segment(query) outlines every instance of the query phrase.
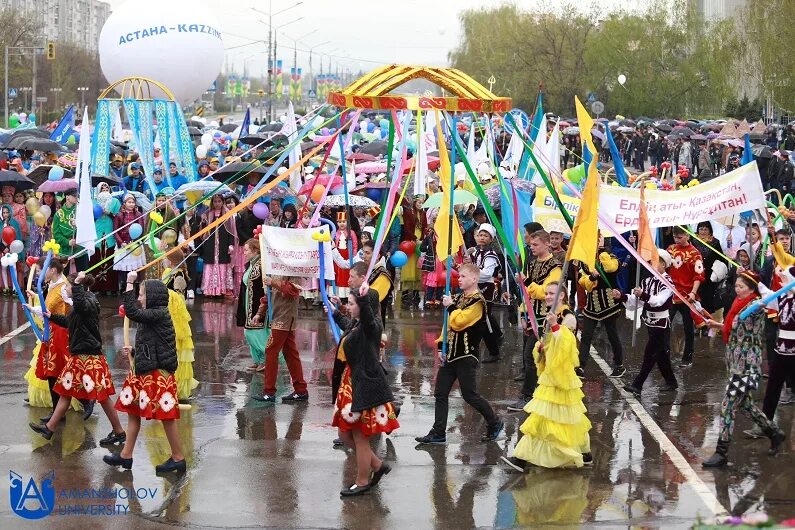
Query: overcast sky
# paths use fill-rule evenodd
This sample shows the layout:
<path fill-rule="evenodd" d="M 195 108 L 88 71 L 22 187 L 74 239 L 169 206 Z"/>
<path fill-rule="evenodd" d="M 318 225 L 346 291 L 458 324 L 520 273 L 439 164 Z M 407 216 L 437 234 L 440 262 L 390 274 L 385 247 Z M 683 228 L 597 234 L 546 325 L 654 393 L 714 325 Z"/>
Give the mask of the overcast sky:
<path fill-rule="evenodd" d="M 447 53 L 456 46 L 460 36 L 458 14 L 466 9 L 500 4 L 497 0 L 304 0 L 296 7 L 290 8 L 299 0 L 272 0 L 272 14 L 288 9 L 272 18 L 278 33 L 277 58 L 282 60 L 285 71 L 293 66 L 293 47 L 297 47 L 298 66 L 309 72 L 309 48 L 315 48 L 312 54 L 313 72 L 320 73 L 320 61 L 327 72 L 330 60 L 333 72 L 338 67 L 356 72 L 365 71 L 393 62 L 406 64 L 447 65 Z M 217 24 L 222 31 L 229 69 L 242 73 L 245 64 L 251 77 L 262 74 L 267 65 L 267 15 L 256 13 L 252 8 L 268 12 L 269 0 L 228 0 L 221 3 L 212 2 L 216 6 Z M 598 4 L 606 10 L 620 6 L 626 8 L 636 8 L 642 0 L 603 0 Z M 560 5 L 556 0 L 515 0 L 513 4 L 529 9 L 540 5 Z M 133 0 L 107 0 L 113 8 Z"/>

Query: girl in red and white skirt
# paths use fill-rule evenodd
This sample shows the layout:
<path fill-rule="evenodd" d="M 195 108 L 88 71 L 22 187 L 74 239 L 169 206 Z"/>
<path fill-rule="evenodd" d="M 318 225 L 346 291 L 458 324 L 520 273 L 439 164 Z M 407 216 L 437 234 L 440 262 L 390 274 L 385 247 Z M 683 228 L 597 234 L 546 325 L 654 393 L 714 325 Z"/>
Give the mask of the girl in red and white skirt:
<path fill-rule="evenodd" d="M 164 463 L 156 466 L 156 473 L 184 472 L 187 468 L 176 424 L 179 414 L 175 373 L 178 365 L 174 324 L 168 309 L 169 295 L 167 286 L 159 280 L 145 280 L 139 290 L 140 294 L 136 301 L 134 286 L 137 276 L 135 272 L 129 272 L 127 279 L 126 290 L 124 294 L 124 306 L 126 317 L 138 324 L 134 348 L 124 347 L 131 368 L 115 406 L 117 410 L 128 414 L 127 437 L 123 448 L 119 454 L 104 455 L 103 459 L 107 464 L 131 469 L 133 461 L 133 451 L 141 426 L 141 419 L 154 419 L 162 422 L 171 450 L 171 457 Z"/>
<path fill-rule="evenodd" d="M 384 371 L 379 361 L 379 352 L 382 330 L 381 320 L 374 308 L 379 308 L 378 295 L 373 289 L 360 296 L 353 292 L 349 294 L 347 307 L 350 319 L 337 311 L 334 316 L 335 320 L 346 331 L 338 346 L 337 359 L 346 363 L 341 384 L 336 396 L 335 409 L 332 425 L 338 427 L 339 438 L 348 446 L 355 450 L 357 461 L 357 473 L 355 482 L 340 492 L 343 497 L 362 495 L 377 485 L 383 476 L 391 471 L 391 467 L 376 456 L 372 450 L 368 438 L 379 433 L 389 433 L 400 427 L 392 404 L 393 396 L 385 377 Z"/>
<path fill-rule="evenodd" d="M 60 396 L 52 415 L 48 421 L 40 424 L 30 423 L 30 428 L 49 440 L 52 436 L 56 427 L 65 414 L 73 397 L 79 400 L 93 400 L 100 403 L 113 428 L 112 432 L 98 443 L 102 445 L 111 445 L 125 441 L 125 434 L 110 398 L 115 392 L 109 369 L 102 348 L 102 340 L 99 327 L 100 317 L 100 306 L 96 297 L 89 289 L 94 283 L 93 276 L 80 272 L 74 280 L 71 291 L 73 305 L 70 313 L 66 315 L 44 312 L 52 323 L 68 329 L 70 355 L 54 386 L 54 391 Z"/>

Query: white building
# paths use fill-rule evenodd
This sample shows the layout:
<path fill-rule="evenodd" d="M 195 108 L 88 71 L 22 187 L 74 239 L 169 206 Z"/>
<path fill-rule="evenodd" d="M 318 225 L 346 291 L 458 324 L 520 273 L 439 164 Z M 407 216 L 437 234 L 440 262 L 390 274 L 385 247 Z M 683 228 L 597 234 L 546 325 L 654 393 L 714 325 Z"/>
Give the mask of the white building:
<path fill-rule="evenodd" d="M 100 32 L 111 11 L 110 4 L 97 0 L 0 0 L 0 8 L 10 8 L 28 12 L 39 18 L 42 23 L 43 41 L 52 41 L 73 44 L 90 51 L 97 52 Z"/>
<path fill-rule="evenodd" d="M 741 10 L 747 6 L 747 0 L 694 0 L 695 6 L 698 12 L 706 20 L 710 22 L 717 22 L 738 15 Z"/>

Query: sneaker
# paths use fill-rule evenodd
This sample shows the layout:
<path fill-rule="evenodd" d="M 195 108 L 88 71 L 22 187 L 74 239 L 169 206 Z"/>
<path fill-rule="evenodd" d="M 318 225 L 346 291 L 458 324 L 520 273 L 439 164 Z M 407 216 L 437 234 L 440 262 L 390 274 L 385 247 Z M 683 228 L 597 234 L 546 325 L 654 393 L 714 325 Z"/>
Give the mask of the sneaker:
<path fill-rule="evenodd" d="M 614 368 L 609 377 L 614 378 L 620 378 L 625 375 L 626 371 L 625 367 L 622 365 L 614 367 Z"/>
<path fill-rule="evenodd" d="M 515 457 L 510 457 L 502 456 L 500 459 L 512 469 L 520 473 L 525 473 L 526 461 L 520 459 Z"/>
<path fill-rule="evenodd" d="M 430 433 L 424 436 L 414 438 L 416 439 L 414 440 L 421 444 L 446 444 L 446 436 L 440 436 L 431 431 Z"/>
<path fill-rule="evenodd" d="M 195 294 L 194 290 L 188 290 L 186 294 L 186 298 L 189 299 L 193 299 L 195 298 Z"/>
<path fill-rule="evenodd" d="M 203 290 L 201 288 L 197 288 L 195 292 L 196 295 L 203 295 Z"/>
<path fill-rule="evenodd" d="M 525 406 L 528 404 L 531 398 L 526 396 L 522 396 L 521 398 L 514 403 L 507 406 L 507 410 L 512 411 L 523 411 Z"/>
<path fill-rule="evenodd" d="M 334 448 L 344 447 L 344 442 L 339 438 L 337 438 L 333 440 L 332 444 Z"/>
<path fill-rule="evenodd" d="M 585 377 L 584 369 L 581 367 L 576 367 L 575 369 L 575 373 L 579 379 L 584 379 Z"/>
<path fill-rule="evenodd" d="M 112 454 L 103 456 L 103 461 L 109 465 L 114 466 L 120 466 L 125 469 L 130 470 L 132 466 L 133 462 L 133 458 L 123 458 L 118 454 Z"/>
<path fill-rule="evenodd" d="M 308 401 L 308 393 L 299 393 L 295 392 L 291 394 L 282 397 L 282 403 L 291 403 L 304 402 Z"/>
<path fill-rule="evenodd" d="M 593 458 L 592 453 L 588 452 L 589 453 L 583 453 L 583 463 L 586 467 L 587 466 L 593 465 Z"/>
<path fill-rule="evenodd" d="M 623 386 L 623 389 L 631 393 L 637 397 L 641 397 L 641 389 L 639 389 L 633 385 L 631 384 L 627 384 Z"/>
<path fill-rule="evenodd" d="M 264 394 L 261 396 L 253 396 L 253 399 L 261 402 L 270 403 L 275 403 L 276 401 L 276 395 Z"/>
<path fill-rule="evenodd" d="M 691 367 L 693 364 L 693 353 L 684 353 L 680 362 L 680 367 Z"/>
<path fill-rule="evenodd" d="M 494 441 L 497 439 L 504 428 L 504 422 L 499 419 L 496 423 L 488 428 L 486 433 L 481 437 L 481 441 L 485 442 Z"/>
<path fill-rule="evenodd" d="M 162 464 L 156 466 L 156 474 L 163 473 L 173 472 L 184 473 L 186 470 L 186 464 L 185 459 L 178 461 L 174 461 L 171 457 L 167 461 Z"/>
<path fill-rule="evenodd" d="M 29 427 L 34 431 L 38 433 L 46 439 L 49 440 L 51 439 L 54 433 L 44 424 L 29 423 Z"/>
<path fill-rule="evenodd" d="M 110 445 L 121 444 L 126 441 L 126 432 L 116 433 L 111 431 L 107 436 L 99 441 L 99 445 Z"/>

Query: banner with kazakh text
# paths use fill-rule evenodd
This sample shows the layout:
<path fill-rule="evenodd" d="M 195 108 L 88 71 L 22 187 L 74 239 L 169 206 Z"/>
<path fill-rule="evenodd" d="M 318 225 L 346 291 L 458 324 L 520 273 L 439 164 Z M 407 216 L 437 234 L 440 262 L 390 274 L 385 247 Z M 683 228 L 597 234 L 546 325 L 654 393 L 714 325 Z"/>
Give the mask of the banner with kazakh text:
<path fill-rule="evenodd" d="M 268 275 L 315 278 L 319 278 L 320 266 L 320 258 L 318 242 L 311 237 L 319 229 L 300 229 L 263 226 L 261 251 L 263 272 Z M 324 245 L 324 276 L 326 280 L 334 280 L 333 260 L 329 242 Z"/>

